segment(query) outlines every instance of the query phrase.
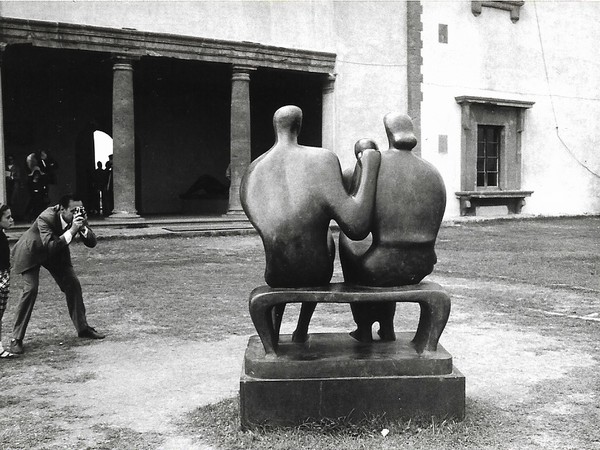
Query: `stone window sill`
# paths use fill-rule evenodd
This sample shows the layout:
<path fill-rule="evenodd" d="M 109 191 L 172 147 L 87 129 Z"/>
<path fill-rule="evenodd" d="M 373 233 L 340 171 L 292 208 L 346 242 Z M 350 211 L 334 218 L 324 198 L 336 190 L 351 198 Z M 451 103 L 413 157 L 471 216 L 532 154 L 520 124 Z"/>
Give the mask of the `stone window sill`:
<path fill-rule="evenodd" d="M 510 190 L 487 190 L 478 191 L 459 191 L 454 193 L 460 202 L 460 212 L 461 216 L 471 216 L 476 215 L 476 207 L 481 206 L 507 206 L 509 214 L 519 214 L 525 202 L 525 197 L 530 197 L 534 191 Z"/>

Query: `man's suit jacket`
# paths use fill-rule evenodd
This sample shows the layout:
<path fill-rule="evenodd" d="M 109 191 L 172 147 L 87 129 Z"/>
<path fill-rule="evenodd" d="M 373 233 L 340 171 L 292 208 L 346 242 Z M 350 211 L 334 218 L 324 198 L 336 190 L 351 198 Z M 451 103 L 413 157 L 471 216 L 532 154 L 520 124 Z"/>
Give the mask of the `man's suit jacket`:
<path fill-rule="evenodd" d="M 48 264 L 57 267 L 68 267 L 72 266 L 69 247 L 65 239 L 61 237 L 63 232 L 60 216 L 60 204 L 48 208 L 42 212 L 27 231 L 20 237 L 13 250 L 13 270 L 17 273 L 22 273 L 37 266 Z M 87 247 L 96 247 L 96 237 L 92 230 L 88 227 L 87 236 L 77 235 Z"/>

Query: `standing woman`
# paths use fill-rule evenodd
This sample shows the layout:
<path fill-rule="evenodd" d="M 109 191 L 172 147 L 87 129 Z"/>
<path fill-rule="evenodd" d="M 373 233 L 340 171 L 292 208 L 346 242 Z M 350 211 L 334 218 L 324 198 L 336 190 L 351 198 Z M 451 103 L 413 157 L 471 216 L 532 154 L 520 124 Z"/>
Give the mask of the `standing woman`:
<path fill-rule="evenodd" d="M 8 241 L 4 231 L 12 227 L 14 223 L 9 205 L 1 205 L 0 208 L 0 337 L 1 339 L 2 323 L 2 317 L 3 317 L 9 295 L 10 279 L 10 253 Z M 0 340 L 0 359 L 9 358 L 16 356 L 12 353 L 4 349 Z"/>

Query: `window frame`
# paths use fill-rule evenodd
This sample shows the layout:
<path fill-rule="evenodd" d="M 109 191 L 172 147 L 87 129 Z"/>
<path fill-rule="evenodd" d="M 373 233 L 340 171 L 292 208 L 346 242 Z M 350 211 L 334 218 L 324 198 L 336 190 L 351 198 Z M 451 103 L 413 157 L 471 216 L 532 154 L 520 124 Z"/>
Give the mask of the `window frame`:
<path fill-rule="evenodd" d="M 504 151 L 504 127 L 496 125 L 477 124 L 477 137 L 476 166 L 476 185 L 478 189 L 498 189 L 500 186 L 500 179 L 503 168 L 501 161 Z M 496 147 L 495 155 L 491 157 L 488 153 L 490 146 L 487 138 L 490 131 L 494 134 L 494 141 L 491 145 Z M 495 170 L 489 170 L 489 161 L 495 160 Z M 490 174 L 495 174 L 495 184 L 490 184 Z M 484 147 L 483 156 L 480 155 L 481 143 Z M 483 174 L 483 184 L 479 183 L 480 174 Z M 480 170 L 480 160 L 482 160 L 482 170 Z"/>
<path fill-rule="evenodd" d="M 524 128 L 524 112 L 533 106 L 535 102 L 470 96 L 460 96 L 455 98 L 461 109 L 462 134 L 461 139 L 461 191 L 493 191 L 516 190 L 521 189 L 521 134 Z M 479 125 L 504 127 L 501 133 L 501 143 L 499 163 L 500 170 L 497 186 L 477 186 L 477 131 Z"/>

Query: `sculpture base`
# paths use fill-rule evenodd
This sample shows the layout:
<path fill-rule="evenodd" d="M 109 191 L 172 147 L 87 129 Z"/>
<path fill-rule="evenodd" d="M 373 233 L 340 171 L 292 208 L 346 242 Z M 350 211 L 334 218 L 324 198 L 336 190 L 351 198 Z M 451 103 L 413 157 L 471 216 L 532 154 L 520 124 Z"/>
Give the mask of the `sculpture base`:
<path fill-rule="evenodd" d="M 291 426 L 300 424 L 307 420 L 344 418 L 349 421 L 358 422 L 366 416 L 384 416 L 389 420 L 426 417 L 463 419 L 465 410 L 465 378 L 452 364 L 451 356 L 439 345 L 437 351 L 418 354 L 412 347 L 410 340 L 413 334 L 397 333 L 397 341 L 360 344 L 346 334 L 312 334 L 306 344 L 293 344 L 289 335 L 281 337 L 281 356 L 266 355 L 260 340 L 255 336 L 251 338 L 245 356 L 243 372 L 240 381 L 240 415 L 242 428 L 251 428 L 258 425 Z"/>

